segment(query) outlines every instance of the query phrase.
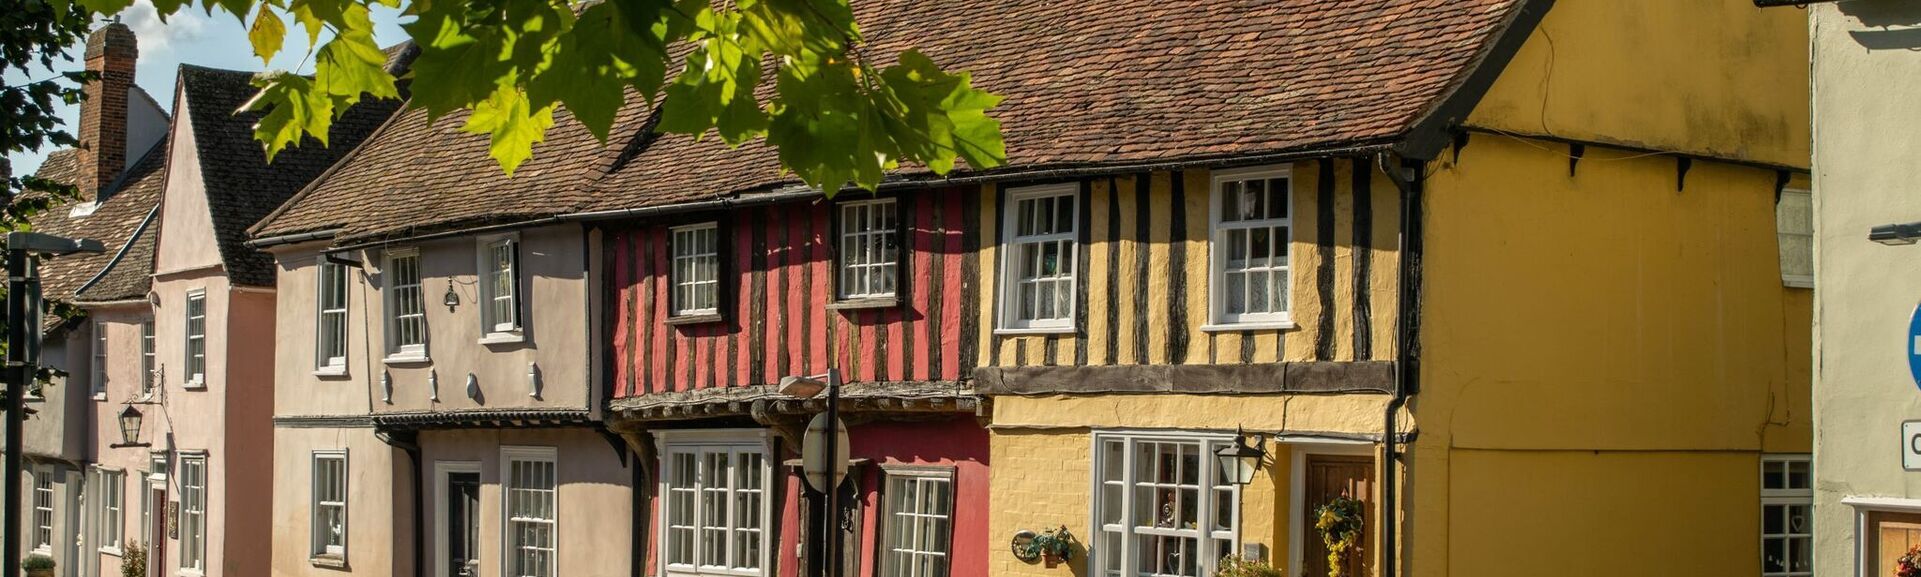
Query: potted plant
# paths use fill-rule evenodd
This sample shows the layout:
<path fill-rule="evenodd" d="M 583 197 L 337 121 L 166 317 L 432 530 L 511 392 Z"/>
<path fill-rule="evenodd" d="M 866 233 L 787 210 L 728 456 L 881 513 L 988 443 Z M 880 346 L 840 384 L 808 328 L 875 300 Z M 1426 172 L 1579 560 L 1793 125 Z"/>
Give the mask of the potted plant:
<path fill-rule="evenodd" d="M 1047 568 L 1055 568 L 1061 563 L 1071 560 L 1073 536 L 1064 525 L 1056 529 L 1048 530 L 1032 538 L 1027 544 L 1027 552 L 1030 559 L 1035 556 L 1039 556 L 1044 562 Z"/>
<path fill-rule="evenodd" d="M 121 567 L 121 577 L 147 577 L 147 550 L 137 542 L 132 542 L 124 549 Z"/>
<path fill-rule="evenodd" d="M 1317 508 L 1315 512 L 1316 521 L 1315 526 L 1321 537 L 1327 553 L 1328 577 L 1344 577 L 1346 570 L 1345 561 L 1361 536 L 1365 507 L 1362 502 L 1342 494 Z"/>
<path fill-rule="evenodd" d="M 1231 555 L 1221 559 L 1213 577 L 1284 577 L 1283 570 L 1263 561 L 1251 560 L 1238 555 Z"/>
<path fill-rule="evenodd" d="M 26 577 L 54 577 L 55 562 L 50 556 L 40 553 L 31 553 L 21 561 L 21 567 Z"/>

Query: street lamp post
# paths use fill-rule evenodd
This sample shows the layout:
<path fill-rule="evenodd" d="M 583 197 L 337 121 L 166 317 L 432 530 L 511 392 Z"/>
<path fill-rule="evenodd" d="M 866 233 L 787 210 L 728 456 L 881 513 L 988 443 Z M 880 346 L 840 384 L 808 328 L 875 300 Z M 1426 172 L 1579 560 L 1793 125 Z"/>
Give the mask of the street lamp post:
<path fill-rule="evenodd" d="M 825 495 L 823 577 L 839 577 L 842 542 L 839 524 L 838 469 L 839 453 L 842 449 L 838 446 L 839 426 L 838 403 L 841 382 L 838 370 L 830 367 L 824 374 L 782 377 L 778 391 L 787 396 L 805 399 L 817 397 L 823 390 L 827 393 L 823 468 L 823 491 Z M 803 453 L 803 469 L 807 460 Z"/>
<path fill-rule="evenodd" d="M 41 296 L 35 254 L 63 255 L 79 252 L 102 252 L 100 242 L 84 239 L 71 239 L 32 232 L 9 232 L 6 236 L 7 296 L 5 423 L 4 486 L 4 528 L 0 528 L 0 576 L 20 575 L 20 524 L 18 518 L 22 503 L 22 471 L 24 399 L 36 371 L 40 342 Z"/>

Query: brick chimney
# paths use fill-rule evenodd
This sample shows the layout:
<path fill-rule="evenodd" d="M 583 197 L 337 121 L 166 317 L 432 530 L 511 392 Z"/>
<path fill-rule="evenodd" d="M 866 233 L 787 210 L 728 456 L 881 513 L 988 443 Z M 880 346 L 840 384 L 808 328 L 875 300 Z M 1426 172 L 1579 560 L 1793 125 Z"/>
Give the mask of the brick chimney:
<path fill-rule="evenodd" d="M 128 112 L 130 90 L 134 86 L 135 70 L 138 52 L 136 36 L 126 25 L 114 21 L 89 35 L 85 52 L 85 69 L 99 74 L 99 78 L 85 87 L 86 100 L 82 104 L 78 139 L 83 147 L 79 150 L 80 168 L 76 184 L 82 197 L 98 201 L 106 200 L 105 188 L 112 185 L 125 169 L 127 164 Z"/>

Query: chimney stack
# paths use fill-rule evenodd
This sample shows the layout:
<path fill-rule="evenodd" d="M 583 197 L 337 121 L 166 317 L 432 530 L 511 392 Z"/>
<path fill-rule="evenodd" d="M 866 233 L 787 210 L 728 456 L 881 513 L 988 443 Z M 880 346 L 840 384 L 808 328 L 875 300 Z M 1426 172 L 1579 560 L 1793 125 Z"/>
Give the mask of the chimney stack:
<path fill-rule="evenodd" d="M 135 70 L 138 53 L 136 35 L 125 25 L 114 21 L 89 35 L 85 52 L 85 68 L 99 75 L 98 79 L 85 87 L 86 100 L 82 104 L 78 139 L 83 147 L 79 150 L 80 168 L 76 184 L 82 197 L 104 202 L 107 195 L 106 187 L 111 186 L 127 166 L 128 113 L 130 90 L 134 87 Z"/>

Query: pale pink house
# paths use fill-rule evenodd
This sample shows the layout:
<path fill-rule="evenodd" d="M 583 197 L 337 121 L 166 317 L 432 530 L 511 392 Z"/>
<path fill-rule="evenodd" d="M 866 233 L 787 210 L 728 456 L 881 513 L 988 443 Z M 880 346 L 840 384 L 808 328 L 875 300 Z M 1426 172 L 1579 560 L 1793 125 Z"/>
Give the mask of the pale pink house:
<path fill-rule="evenodd" d="M 103 240 L 108 252 L 98 256 L 56 261 L 47 266 L 49 297 L 72 301 L 86 316 L 56 328 L 50 352 L 72 372 L 66 383 L 49 391 L 48 402 L 63 401 L 60 430 L 28 430 L 29 446 L 60 447 L 60 456 L 36 458 L 32 484 L 44 477 L 59 482 L 51 515 L 30 500 L 20 519 L 53 542 L 26 544 L 55 554 L 63 577 L 120 575 L 126 552 L 136 546 L 148 550 L 148 575 L 192 577 L 264 575 L 270 548 L 273 376 L 276 283 L 271 258 L 245 245 L 245 230 L 340 158 L 396 110 L 398 101 L 369 101 L 335 123 L 329 149 L 312 139 L 268 162 L 250 130 L 260 113 L 235 113 L 254 93 L 252 73 L 180 66 L 169 119 L 163 112 L 157 136 L 94 122 L 93 112 L 127 102 L 93 98 L 83 107 L 82 142 L 112 144 L 114 139 L 142 135 L 150 144 L 123 177 L 85 178 L 100 155 L 57 151 L 41 173 L 79 184 L 83 197 L 37 223 L 45 232 Z M 101 30 L 90 45 L 101 44 L 102 68 L 125 71 L 124 86 L 130 87 L 135 55 L 132 33 L 116 23 Z M 119 416 L 130 408 L 142 414 L 137 444 L 125 444 Z M 47 532 L 40 518 L 59 521 Z M 105 117 L 138 115 L 107 111 Z"/>

